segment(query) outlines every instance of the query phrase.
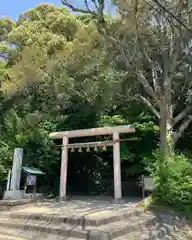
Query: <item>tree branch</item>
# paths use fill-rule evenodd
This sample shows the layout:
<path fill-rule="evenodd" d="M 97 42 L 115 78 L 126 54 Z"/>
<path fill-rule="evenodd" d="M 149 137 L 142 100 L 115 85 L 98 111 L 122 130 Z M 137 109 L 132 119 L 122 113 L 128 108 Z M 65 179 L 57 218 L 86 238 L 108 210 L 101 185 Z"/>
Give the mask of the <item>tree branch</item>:
<path fill-rule="evenodd" d="M 189 115 L 187 119 L 183 122 L 178 130 L 179 131 L 176 131 L 173 135 L 173 144 L 175 145 L 178 140 L 183 134 L 184 132 L 188 127 L 192 121 L 192 115 Z"/>
<path fill-rule="evenodd" d="M 86 9 L 78 8 L 74 7 L 73 5 L 68 2 L 68 0 L 61 0 L 62 4 L 67 7 L 71 9 L 72 11 L 77 12 L 88 14 L 92 14 L 93 16 L 97 17 L 97 12 L 90 10 L 90 8 L 88 6 L 87 1 L 85 1 Z"/>
<path fill-rule="evenodd" d="M 155 100 L 158 105 L 159 105 L 159 102 L 155 93 L 153 89 L 150 85 L 149 83 L 141 71 L 138 71 L 136 75 L 138 76 L 138 80 L 142 85 L 147 93 Z"/>
<path fill-rule="evenodd" d="M 104 18 L 103 15 L 104 10 L 105 6 L 105 0 L 100 0 L 99 3 L 99 5 L 97 9 L 98 19 L 99 23 L 103 23 Z"/>
<path fill-rule="evenodd" d="M 179 113 L 173 120 L 173 126 L 174 126 L 180 122 L 180 121 L 186 117 L 188 113 L 192 111 L 192 106 L 187 106 L 184 110 Z"/>
<path fill-rule="evenodd" d="M 153 67 L 153 62 L 151 58 L 146 50 L 144 41 L 141 37 L 139 32 L 138 31 L 137 29 L 138 41 L 138 42 L 141 48 L 141 51 L 143 55 L 147 61 L 148 63 L 151 67 L 152 69 Z"/>
<path fill-rule="evenodd" d="M 160 115 L 157 111 L 152 105 L 149 100 L 148 100 L 144 97 L 140 95 L 139 96 L 143 102 L 151 111 L 158 119 L 160 119 Z"/>
<path fill-rule="evenodd" d="M 161 8 L 164 12 L 165 13 L 166 13 L 174 20 L 182 26 L 186 28 L 190 33 L 191 31 L 191 30 L 190 26 L 186 25 L 185 22 L 184 22 L 180 19 L 167 8 L 166 7 L 166 6 L 162 4 L 162 3 L 157 0 L 153 0 L 153 2 L 157 4 L 157 6 Z"/>

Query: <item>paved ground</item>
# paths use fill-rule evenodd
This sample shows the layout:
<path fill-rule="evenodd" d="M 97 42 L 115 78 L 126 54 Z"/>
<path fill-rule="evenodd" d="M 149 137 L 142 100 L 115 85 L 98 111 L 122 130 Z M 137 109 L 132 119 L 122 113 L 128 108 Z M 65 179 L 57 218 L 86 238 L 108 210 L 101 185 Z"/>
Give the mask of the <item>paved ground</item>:
<path fill-rule="evenodd" d="M 141 199 L 137 198 L 130 198 L 124 199 L 126 203 L 122 204 L 112 204 L 112 199 L 108 197 L 81 197 L 77 196 L 79 197 L 73 197 L 67 202 L 57 202 L 54 200 L 52 200 L 44 202 L 40 202 L 40 201 L 33 205 L 24 207 L 17 211 L 20 211 L 18 212 L 36 213 L 57 214 L 62 215 L 64 214 L 65 216 L 74 215 L 88 214 L 92 216 L 98 216 L 96 215 L 103 216 L 109 216 L 111 213 L 112 215 L 117 211 L 129 208 L 134 208 L 138 203 Z"/>

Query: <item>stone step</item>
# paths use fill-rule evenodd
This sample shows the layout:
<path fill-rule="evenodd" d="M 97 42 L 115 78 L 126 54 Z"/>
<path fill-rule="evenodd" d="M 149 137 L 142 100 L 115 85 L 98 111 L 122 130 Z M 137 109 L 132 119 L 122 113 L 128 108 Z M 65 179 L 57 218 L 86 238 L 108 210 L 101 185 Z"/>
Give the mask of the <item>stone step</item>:
<path fill-rule="evenodd" d="M 130 233 L 134 231 L 140 230 L 145 227 L 149 227 L 154 225 L 158 220 L 153 216 L 145 215 L 141 215 L 143 216 L 138 216 L 130 217 L 129 220 L 123 220 L 118 222 L 114 222 L 106 225 L 102 225 L 97 227 L 89 226 L 82 227 L 82 226 L 71 225 L 66 223 L 54 224 L 50 221 L 51 222 L 41 221 L 42 220 L 37 221 L 25 219 L 12 219 L 8 217 L 6 218 L 0 217 L 0 226 L 15 229 L 27 230 L 33 231 L 37 231 L 42 233 L 46 233 L 54 235 L 59 235 L 67 237 L 71 237 L 81 239 L 97 240 L 101 238 L 100 237 L 105 235 L 106 240 L 110 239 Z"/>
<path fill-rule="evenodd" d="M 45 234 L 41 234 L 37 236 L 32 240 L 79 240 L 79 239 L 71 237 L 65 237 L 53 235 Z M 80 239 L 83 240 L 85 239 Z"/>
<path fill-rule="evenodd" d="M 22 207 L 27 207 L 25 206 L 30 205 L 34 203 L 34 201 L 30 199 L 22 199 L 20 200 L 1 200 L 0 203 L 0 212 L 11 210 L 20 209 Z"/>
<path fill-rule="evenodd" d="M 25 239 L 20 237 L 16 237 L 5 234 L 1 234 L 0 232 L 0 239 L 3 240 L 27 240 Z"/>
<path fill-rule="evenodd" d="M 112 224 L 105 225 L 98 227 L 99 231 L 108 232 L 109 232 L 112 238 L 119 237 L 117 236 L 122 236 L 129 233 L 140 230 L 147 227 L 147 228 L 156 224 L 157 222 L 157 217 L 144 214 L 140 216 L 135 216 L 130 218 L 127 220 L 116 222 Z"/>
<path fill-rule="evenodd" d="M 70 237 L 66 237 L 55 235 L 41 233 L 34 231 L 28 231 L 26 230 L 22 231 L 21 229 L 19 230 L 7 228 L 4 228 L 0 227 L 0 240 L 5 240 L 3 239 L 12 240 L 48 240 L 85 240 L 83 239 L 79 239 Z"/>
<path fill-rule="evenodd" d="M 102 211 L 93 212 L 85 213 L 81 213 L 77 214 L 74 216 L 68 215 L 70 216 L 64 215 L 66 216 L 55 214 L 38 213 L 28 212 L 24 212 L 20 211 L 11 213 L 7 215 L 15 219 L 25 219 L 38 221 L 41 220 L 50 222 L 50 221 L 55 224 L 65 223 L 73 225 L 90 226 L 98 226 L 108 224 L 113 222 L 117 222 L 123 220 L 128 219 L 131 217 L 137 216 L 141 216 L 144 212 L 144 210 L 142 209 L 137 209 L 133 210 L 127 209 L 129 210 L 117 211 L 114 214 L 113 212 L 107 215 L 107 213 L 103 214 Z"/>

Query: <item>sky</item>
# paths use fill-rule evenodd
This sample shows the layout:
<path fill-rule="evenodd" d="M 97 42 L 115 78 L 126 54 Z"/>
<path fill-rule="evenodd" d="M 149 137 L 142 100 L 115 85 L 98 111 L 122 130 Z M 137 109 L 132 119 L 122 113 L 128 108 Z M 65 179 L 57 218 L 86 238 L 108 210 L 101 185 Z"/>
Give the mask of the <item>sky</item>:
<path fill-rule="evenodd" d="M 32 8 L 41 3 L 52 3 L 58 6 L 60 6 L 62 5 L 60 0 L 43 0 L 45 1 L 37 0 L 0 0 L 0 18 L 4 16 L 7 16 L 12 19 L 15 20 L 17 19 L 20 13 L 30 8 Z M 78 2 L 78 5 L 82 5 L 83 1 L 84 0 L 73 0 L 72 2 L 77 5 Z"/>

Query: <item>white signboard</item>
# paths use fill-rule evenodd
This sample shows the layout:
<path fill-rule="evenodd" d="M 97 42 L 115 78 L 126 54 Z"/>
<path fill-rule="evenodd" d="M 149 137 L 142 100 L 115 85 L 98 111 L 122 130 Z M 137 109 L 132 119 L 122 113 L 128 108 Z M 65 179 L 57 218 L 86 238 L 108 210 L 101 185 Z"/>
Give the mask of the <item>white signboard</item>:
<path fill-rule="evenodd" d="M 143 177 L 144 190 L 152 190 L 153 188 L 153 184 L 152 177 Z"/>

